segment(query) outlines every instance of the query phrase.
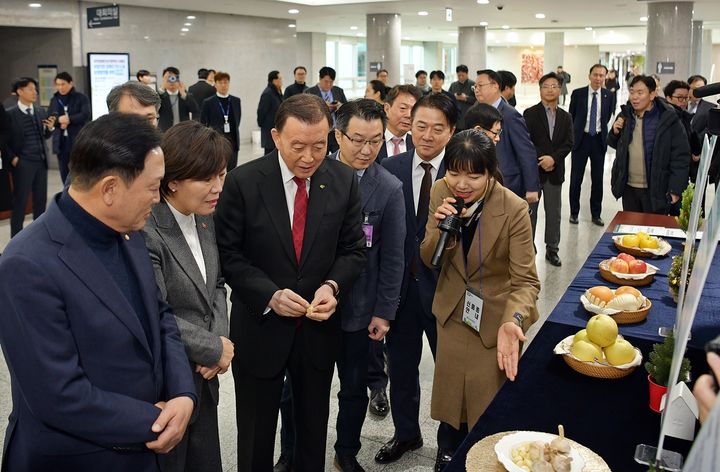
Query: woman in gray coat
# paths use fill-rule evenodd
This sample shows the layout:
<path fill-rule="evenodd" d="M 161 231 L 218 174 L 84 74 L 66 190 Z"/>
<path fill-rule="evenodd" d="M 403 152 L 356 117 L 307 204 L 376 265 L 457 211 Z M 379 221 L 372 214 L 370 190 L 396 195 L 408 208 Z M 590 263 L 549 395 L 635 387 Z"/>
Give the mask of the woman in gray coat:
<path fill-rule="evenodd" d="M 165 133 L 162 148 L 165 159 L 165 175 L 160 185 L 162 201 L 154 207 L 144 230 L 147 246 L 153 263 L 157 283 L 166 301 L 172 306 L 190 364 L 193 370 L 198 401 L 183 439 L 166 457 L 166 471 L 222 471 L 218 430 L 217 407 L 219 396 L 219 384 L 217 375 L 227 371 L 234 353 L 233 344 L 228 338 L 228 321 L 225 284 L 221 274 L 212 216 L 224 183 L 226 164 L 232 153 L 229 142 L 215 131 L 194 121 L 187 121 L 175 125 Z"/>

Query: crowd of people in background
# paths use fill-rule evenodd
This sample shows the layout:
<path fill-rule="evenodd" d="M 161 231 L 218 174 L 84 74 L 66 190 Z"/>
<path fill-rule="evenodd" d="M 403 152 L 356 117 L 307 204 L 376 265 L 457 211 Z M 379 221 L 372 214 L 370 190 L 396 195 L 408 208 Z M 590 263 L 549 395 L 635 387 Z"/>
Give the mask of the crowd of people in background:
<path fill-rule="evenodd" d="M 563 108 L 572 78 L 561 66 L 538 79 L 540 101 L 521 113 L 515 108 L 517 77 L 510 71 L 480 69 L 471 80 L 468 65 L 457 65 L 455 81 L 445 88 L 445 72 L 417 70 L 415 84 L 395 84 L 386 69 L 377 70 L 361 99 L 348 100 L 332 67 L 322 67 L 313 86 L 303 65 L 293 69 L 293 83 L 284 88 L 280 71 L 270 71 L 257 105 L 256 119 L 264 156 L 238 167 L 242 100 L 230 93 L 230 74 L 202 67 L 196 83 L 187 87 L 174 66 L 164 68 L 158 93 L 149 70 L 139 70 L 135 80 L 115 87 L 106 98 L 110 114 L 91 122 L 89 99 L 74 88 L 72 77 L 65 71 L 55 77 L 56 92 L 47 109 L 37 105 L 37 80 L 25 77 L 11 84 L 18 101 L 8 110 L 0 109 L 1 150 L 4 169 L 11 169 L 13 194 L 11 242 L 0 261 L 0 303 L 13 313 L 0 318 L 0 337 L 13 380 L 13 428 L 7 460 L 20 471 L 94 462 L 91 467 L 118 470 L 116 464 L 151 471 L 155 453 L 166 454 L 166 471 L 222 471 L 218 425 L 219 376 L 232 369 L 235 386 L 238 471 L 324 471 L 330 388 L 336 364 L 340 381 L 334 464 L 341 471 L 363 471 L 357 459 L 366 411 L 381 418 L 391 413 L 395 433 L 375 454 L 376 463 L 391 463 L 422 446 L 419 366 L 425 337 L 435 362 L 431 416 L 440 422 L 435 470 L 441 471 L 504 382 L 516 377 L 520 347 L 531 324 L 538 320 L 535 230 L 540 199 L 545 207 L 544 257 L 549 265 L 560 266 L 562 189 L 569 164 L 570 223 L 578 226 L 582 214 L 601 227 L 606 147 L 616 149 L 609 188 L 625 210 L 676 215 L 687 182 L 695 181 L 712 102 L 696 99 L 692 91 L 708 82 L 699 75 L 665 84 L 634 69 L 625 78 L 630 100 L 617 108 L 620 86 L 617 71 L 593 63 L 586 82 L 571 91 L 568 109 Z M 44 141 L 51 137 L 65 189 L 50 201 L 48 215 L 21 232 L 30 193 L 34 220 L 46 212 L 48 154 Z M 54 464 L 28 446 L 31 435 L 48 433 L 48 444 L 69 449 Z M 438 248 L 439 226 L 448 218 L 460 218 L 462 230 L 449 246 Z M 587 161 L 590 165 L 589 206 L 580 203 Z M 273 464 L 277 417 L 282 419 L 280 460 Z M 18 301 L 10 296 L 22 283 L 38 292 Z M 720 181 L 720 157 L 715 153 L 709 181 Z M 102 429 L 119 416 L 124 418 L 113 434 Z M 9 338 L 17 329 L 31 333 L 20 343 Z M 128 338 L 110 339 L 123 327 L 131 326 Z M 45 311 L 53 323 L 28 315 Z M 226 283 L 232 303 L 229 325 Z M 102 392 L 86 402 L 93 388 Z M 75 285 L 88 286 L 78 296 Z M 93 458 L 79 456 L 93 449 Z"/>

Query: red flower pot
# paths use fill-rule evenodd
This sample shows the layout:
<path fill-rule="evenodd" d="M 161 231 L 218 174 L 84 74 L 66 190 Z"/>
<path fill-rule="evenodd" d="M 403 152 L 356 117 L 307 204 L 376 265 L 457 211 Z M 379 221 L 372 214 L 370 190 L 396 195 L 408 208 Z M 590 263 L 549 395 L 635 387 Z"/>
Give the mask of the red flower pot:
<path fill-rule="evenodd" d="M 650 409 L 660 414 L 661 401 L 663 396 L 667 391 L 667 387 L 655 383 L 650 375 L 648 375 L 649 391 L 649 405 Z"/>

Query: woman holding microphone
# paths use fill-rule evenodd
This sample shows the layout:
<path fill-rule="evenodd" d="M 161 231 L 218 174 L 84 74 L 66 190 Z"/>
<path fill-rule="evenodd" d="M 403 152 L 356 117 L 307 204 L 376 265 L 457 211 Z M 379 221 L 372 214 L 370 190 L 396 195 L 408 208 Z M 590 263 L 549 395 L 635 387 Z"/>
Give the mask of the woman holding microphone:
<path fill-rule="evenodd" d="M 459 216 L 459 231 L 450 237 L 437 262 L 440 274 L 433 304 L 433 313 L 437 320 L 438 337 L 431 411 L 431 417 L 442 422 L 438 434 L 438 456 L 435 470 L 441 470 L 467 434 L 468 427 L 475 424 L 506 379 L 514 380 L 517 374 L 521 343 L 526 340 L 524 333 L 538 318 L 536 302 L 540 287 L 536 271 L 531 226 L 527 202 L 503 187 L 493 142 L 487 135 L 475 129 L 469 129 L 454 136 L 447 145 L 444 160 L 447 175 L 435 183 L 432 189 L 426 235 L 421 245 L 421 259 L 430 267 L 442 234 L 437 223 L 446 224 Z"/>

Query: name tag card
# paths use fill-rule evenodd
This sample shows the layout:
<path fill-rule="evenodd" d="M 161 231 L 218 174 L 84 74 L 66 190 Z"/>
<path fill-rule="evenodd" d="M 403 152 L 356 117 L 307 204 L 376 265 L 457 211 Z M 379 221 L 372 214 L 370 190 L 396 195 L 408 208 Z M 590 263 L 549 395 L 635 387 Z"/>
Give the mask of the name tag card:
<path fill-rule="evenodd" d="M 483 300 L 479 293 L 477 293 L 469 288 L 467 288 L 465 294 L 463 313 L 463 322 L 479 333 L 483 307 Z"/>

